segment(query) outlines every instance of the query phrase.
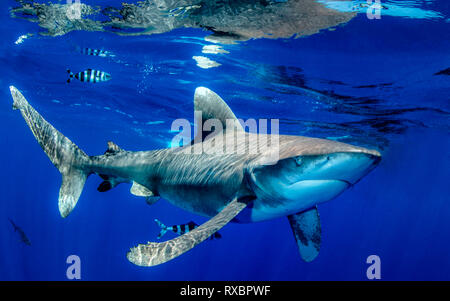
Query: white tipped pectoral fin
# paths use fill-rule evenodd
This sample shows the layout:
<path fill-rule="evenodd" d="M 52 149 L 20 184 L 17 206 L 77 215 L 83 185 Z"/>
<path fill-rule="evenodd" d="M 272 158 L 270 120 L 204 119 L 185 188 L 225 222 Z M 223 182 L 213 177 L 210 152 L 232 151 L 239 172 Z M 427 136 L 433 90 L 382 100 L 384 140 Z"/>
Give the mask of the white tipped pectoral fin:
<path fill-rule="evenodd" d="M 321 240 L 321 228 L 320 219 L 318 211 L 316 207 L 303 212 L 288 216 L 288 219 L 299 249 L 300 254 L 303 260 L 307 262 L 311 262 L 318 256 L 320 248 Z"/>
<path fill-rule="evenodd" d="M 130 262 L 139 266 L 153 266 L 161 264 L 171 260 L 183 254 L 210 237 L 229 222 L 246 207 L 250 200 L 246 198 L 236 198 L 231 202 L 219 213 L 211 219 L 202 225 L 187 233 L 171 240 L 160 243 L 150 242 L 147 244 L 141 244 L 133 248 L 127 253 L 127 257 Z"/>

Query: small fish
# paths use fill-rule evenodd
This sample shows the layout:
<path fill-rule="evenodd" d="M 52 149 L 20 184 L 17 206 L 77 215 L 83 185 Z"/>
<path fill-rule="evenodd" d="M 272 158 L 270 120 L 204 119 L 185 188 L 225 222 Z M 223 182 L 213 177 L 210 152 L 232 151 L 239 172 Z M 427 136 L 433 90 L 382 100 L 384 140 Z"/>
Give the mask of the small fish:
<path fill-rule="evenodd" d="M 21 239 L 22 240 L 20 241 L 29 246 L 31 246 L 31 242 L 30 241 L 22 229 L 18 226 L 9 218 L 8 218 L 10 222 L 14 228 L 14 231 L 19 233 Z"/>
<path fill-rule="evenodd" d="M 73 78 L 75 78 L 83 82 L 88 82 L 92 83 L 103 82 L 109 81 L 111 79 L 111 75 L 105 72 L 99 70 L 89 69 L 86 70 L 75 74 L 73 73 L 68 69 L 67 70 L 67 71 L 69 75 L 67 82 L 70 83 Z"/>
<path fill-rule="evenodd" d="M 85 55 L 95 56 L 104 57 L 115 57 L 115 55 L 109 51 L 99 49 L 85 48 L 78 48 L 79 52 Z"/>
<path fill-rule="evenodd" d="M 157 238 L 159 239 L 166 234 L 167 231 L 171 231 L 179 235 L 182 235 L 191 231 L 199 226 L 199 225 L 192 221 L 186 224 L 167 226 L 161 222 L 157 219 L 154 220 L 157 224 L 161 229 L 161 230 Z M 221 238 L 221 234 L 217 232 L 215 232 L 210 238 L 210 239 L 214 239 L 214 238 L 218 239 Z"/>

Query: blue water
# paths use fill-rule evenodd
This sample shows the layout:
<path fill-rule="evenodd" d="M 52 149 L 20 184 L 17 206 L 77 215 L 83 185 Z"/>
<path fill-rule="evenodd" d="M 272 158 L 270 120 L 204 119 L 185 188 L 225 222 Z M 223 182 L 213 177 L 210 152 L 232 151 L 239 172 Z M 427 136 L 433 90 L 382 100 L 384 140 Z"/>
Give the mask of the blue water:
<path fill-rule="evenodd" d="M 256 39 L 220 46 L 230 53 L 202 54 L 202 46 L 214 44 L 203 39 L 212 32 L 194 28 L 179 28 L 161 34 L 130 36 L 94 31 L 74 31 L 56 37 L 41 35 L 45 30 L 26 20 L 10 17 L 10 9 L 17 6 L 16 1 L 8 0 L 0 3 L 0 96 L 0 270 L 0 280 L 66 280 L 67 256 L 74 254 L 80 257 L 82 280 L 366 280 L 367 256 L 374 254 L 381 258 L 381 275 L 383 280 L 450 280 L 450 103 L 450 76 L 439 72 L 450 67 L 450 6 L 448 1 L 386 1 L 386 5 L 403 5 L 419 14 L 382 13 L 380 20 L 369 20 L 364 12 L 336 29 L 300 38 Z M 207 219 L 179 209 L 162 200 L 151 206 L 129 193 L 129 184 L 123 184 L 103 194 L 96 190 L 101 179 L 91 176 L 75 209 L 65 220 L 60 217 L 57 204 L 60 175 L 36 142 L 19 113 L 11 109 L 10 85 L 17 87 L 37 110 L 60 131 L 91 155 L 103 154 L 110 139 L 126 150 L 146 150 L 168 147 L 174 134 L 170 129 L 172 121 L 178 118 L 193 119 L 193 94 L 196 87 L 205 86 L 219 94 L 240 118 L 279 118 L 281 133 L 326 138 L 377 149 L 382 153 L 383 159 L 378 167 L 351 189 L 329 202 L 319 205 L 322 227 L 322 245 L 318 258 L 310 264 L 301 260 L 287 220 L 283 218 L 251 224 L 229 224 L 220 231 L 223 239 L 204 242 L 189 252 L 167 263 L 151 268 L 137 267 L 127 261 L 126 253 L 130 247 L 156 239 L 159 230 L 153 219 L 157 218 L 168 224 L 179 224 L 193 220 L 200 224 Z M 67 67 L 76 72 L 90 68 L 106 71 L 112 75 L 112 81 L 94 84 L 75 81 L 67 85 Z M 109 50 L 116 56 L 104 58 L 84 55 L 76 49 L 85 47 Z M 199 68 L 192 56 L 204 56 L 222 65 L 207 69 Z M 21 227 L 31 241 L 31 247 L 21 243 L 8 218 Z M 15 43 L 19 36 L 33 33 L 21 43 Z M 112 5 L 121 6 L 115 1 L 101 1 Z"/>

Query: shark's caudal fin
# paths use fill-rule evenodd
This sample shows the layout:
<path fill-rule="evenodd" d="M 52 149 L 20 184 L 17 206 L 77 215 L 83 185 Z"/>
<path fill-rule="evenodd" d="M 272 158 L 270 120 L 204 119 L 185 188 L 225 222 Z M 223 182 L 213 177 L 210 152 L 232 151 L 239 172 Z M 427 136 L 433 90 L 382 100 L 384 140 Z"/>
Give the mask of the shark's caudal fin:
<path fill-rule="evenodd" d="M 75 206 L 79 198 L 87 178 L 90 172 L 87 168 L 91 159 L 79 148 L 50 124 L 31 106 L 20 92 L 15 87 L 11 86 L 10 89 L 13 100 L 13 109 L 19 109 L 22 115 L 36 139 L 52 162 L 58 169 L 62 175 L 62 183 L 59 194 L 59 199 L 58 204 L 60 213 L 62 217 L 67 217 Z"/>
<path fill-rule="evenodd" d="M 321 241 L 321 228 L 320 219 L 318 211 L 316 207 L 293 215 L 289 215 L 288 218 L 290 225 L 297 243 L 299 250 L 301 256 L 304 261 L 309 262 L 313 261 L 317 257 L 319 253 Z"/>

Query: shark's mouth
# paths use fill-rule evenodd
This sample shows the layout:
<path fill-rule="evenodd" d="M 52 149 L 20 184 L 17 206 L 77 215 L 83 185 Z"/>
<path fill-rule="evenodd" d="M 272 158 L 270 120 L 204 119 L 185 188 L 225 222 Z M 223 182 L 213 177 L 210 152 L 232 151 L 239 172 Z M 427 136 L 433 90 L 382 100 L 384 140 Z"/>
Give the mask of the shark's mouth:
<path fill-rule="evenodd" d="M 297 206 L 299 210 L 309 208 L 315 204 L 324 202 L 334 198 L 353 184 L 345 180 L 331 179 L 326 179 L 324 180 L 303 180 L 298 182 L 281 188 L 280 193 L 283 199 L 289 200 L 290 201 L 285 203 L 293 203 L 292 207 Z"/>
<path fill-rule="evenodd" d="M 253 189 L 257 197 L 250 216 L 250 221 L 257 221 L 270 219 L 297 213 L 313 207 L 318 204 L 334 199 L 344 191 L 351 187 L 375 167 L 381 159 L 377 156 L 363 153 L 340 152 L 326 155 L 297 157 L 286 159 L 275 165 L 254 170 L 251 177 Z"/>
<path fill-rule="evenodd" d="M 240 222 L 252 222 L 268 220 L 293 214 L 309 209 L 319 203 L 323 203 L 336 197 L 352 185 L 351 183 L 345 180 L 330 179 L 318 180 L 304 180 L 288 185 L 277 185 L 278 188 L 276 192 L 269 192 L 256 185 L 253 188 L 257 196 L 252 207 L 238 217 Z"/>

